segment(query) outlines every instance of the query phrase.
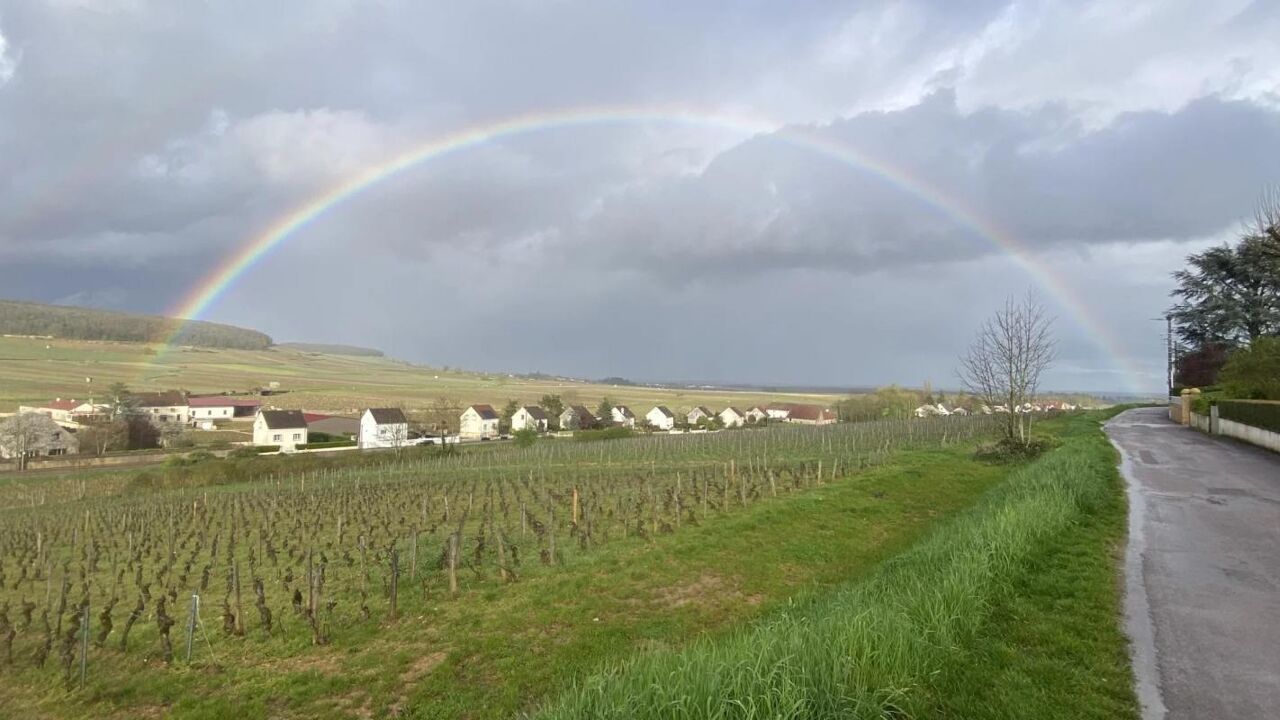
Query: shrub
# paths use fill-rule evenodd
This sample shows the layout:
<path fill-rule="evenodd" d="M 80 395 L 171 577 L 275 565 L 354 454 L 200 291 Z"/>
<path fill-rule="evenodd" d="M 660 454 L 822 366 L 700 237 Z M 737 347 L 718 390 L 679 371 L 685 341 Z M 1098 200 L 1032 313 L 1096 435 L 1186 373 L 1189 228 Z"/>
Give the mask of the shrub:
<path fill-rule="evenodd" d="M 580 430 L 575 432 L 573 436 L 575 440 L 582 441 L 595 441 L 619 439 L 631 437 L 635 434 L 633 430 L 621 426 L 605 428 L 596 430 Z"/>
<path fill-rule="evenodd" d="M 1031 460 L 1053 448 L 1055 444 L 1043 438 L 1032 438 L 1026 443 L 1007 437 L 994 442 L 984 443 L 977 448 L 975 455 L 977 459 L 988 462 L 1001 463 L 1013 463 Z"/>
<path fill-rule="evenodd" d="M 1254 341 L 1250 347 L 1238 350 L 1231 355 L 1219 376 L 1219 383 L 1227 394 L 1236 398 L 1260 400 L 1280 400 L 1280 337 L 1263 337 Z"/>
<path fill-rule="evenodd" d="M 316 449 L 326 448 L 355 447 L 358 443 L 354 440 L 328 440 L 330 441 L 311 442 L 296 446 L 300 449 Z"/>
<path fill-rule="evenodd" d="M 1267 402 L 1228 400 L 1219 400 L 1217 403 L 1219 411 L 1219 418 L 1236 422 L 1280 433 L 1280 402 Z"/>
<path fill-rule="evenodd" d="M 524 428 L 513 433 L 514 444 L 518 447 L 525 448 L 531 447 L 536 442 L 538 435 L 535 430 L 528 428 Z"/>

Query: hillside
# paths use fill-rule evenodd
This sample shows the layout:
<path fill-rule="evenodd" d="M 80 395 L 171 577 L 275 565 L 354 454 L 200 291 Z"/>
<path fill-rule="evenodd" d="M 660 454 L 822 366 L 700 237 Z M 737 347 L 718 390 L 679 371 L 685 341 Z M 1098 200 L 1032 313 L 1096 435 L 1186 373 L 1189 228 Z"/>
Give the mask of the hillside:
<path fill-rule="evenodd" d="M 0 334 L 9 335 L 52 337 L 60 339 L 149 343 L 164 342 L 172 335 L 176 344 L 202 347 L 262 350 L 272 346 L 272 339 L 264 333 L 234 326 L 202 321 L 185 321 L 169 318 L 87 308 L 51 305 L 19 301 L 0 300 Z"/>
<path fill-rule="evenodd" d="M 367 357 L 382 357 L 386 356 L 381 350 L 353 345 L 323 343 L 289 342 L 277 344 L 278 348 L 294 350 L 301 352 L 346 356 Z"/>
<path fill-rule="evenodd" d="M 276 381 L 284 393 L 271 397 L 271 404 L 283 408 L 347 414 L 364 407 L 397 406 L 419 415 L 443 407 L 487 402 L 501 408 L 507 401 L 536 402 L 545 394 L 559 394 L 565 402 L 594 406 L 605 396 L 642 414 L 656 404 L 667 404 L 677 411 L 698 404 L 719 408 L 732 404 L 747 407 L 757 402 L 782 401 L 833 404 L 838 396 L 817 393 L 738 391 L 715 388 L 685 389 L 611 385 L 551 377 L 524 378 L 503 374 L 464 372 L 431 368 L 386 358 L 312 353 L 281 347 L 258 350 L 214 348 L 162 348 L 154 344 L 0 337 L 0 412 L 11 412 L 19 404 L 59 397 L 84 397 L 103 392 L 112 382 L 123 382 L 136 390 L 184 389 L 198 393 L 253 389 Z"/>

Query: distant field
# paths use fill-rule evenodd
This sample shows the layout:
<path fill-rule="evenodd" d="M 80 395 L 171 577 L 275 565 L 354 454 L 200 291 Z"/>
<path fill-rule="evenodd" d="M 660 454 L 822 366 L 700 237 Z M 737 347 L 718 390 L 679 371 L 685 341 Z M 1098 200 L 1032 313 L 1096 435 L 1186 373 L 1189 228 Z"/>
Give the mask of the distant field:
<path fill-rule="evenodd" d="M 820 394 L 674 390 L 549 380 L 524 380 L 501 375 L 437 370 L 382 357 L 318 354 L 278 348 L 260 351 L 198 348 L 164 350 L 148 344 L 0 337 L 0 412 L 11 412 L 20 404 L 60 397 L 83 397 L 104 393 L 111 383 L 121 381 L 138 390 L 184 389 L 198 393 L 246 390 L 277 381 L 286 393 L 272 397 L 269 402 L 277 407 L 335 413 L 351 413 L 370 406 L 401 406 L 410 411 L 424 411 L 442 398 L 464 405 L 482 401 L 499 407 L 509 399 L 532 403 L 547 393 L 560 394 L 566 404 L 581 403 L 594 407 L 604 395 L 643 414 L 654 404 L 667 404 L 677 411 L 700 403 L 719 409 L 729 404 L 748 406 L 758 402 L 785 401 L 830 404 L 837 396 Z"/>

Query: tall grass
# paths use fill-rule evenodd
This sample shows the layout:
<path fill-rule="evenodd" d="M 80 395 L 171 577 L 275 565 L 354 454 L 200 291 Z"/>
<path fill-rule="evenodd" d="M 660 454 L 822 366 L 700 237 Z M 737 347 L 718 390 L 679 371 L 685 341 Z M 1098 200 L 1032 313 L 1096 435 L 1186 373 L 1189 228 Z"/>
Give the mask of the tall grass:
<path fill-rule="evenodd" d="M 537 716 L 548 720 L 566 718 L 696 718 L 700 719 L 917 717 L 928 713 L 930 681 L 962 658 L 962 650 L 980 628 L 989 606 L 1030 555 L 1105 499 L 1114 467 L 1110 449 L 1095 427 L 1086 435 L 1073 437 L 1063 446 L 1018 471 L 970 510 L 933 532 L 917 546 L 889 562 L 863 583 L 851 584 L 807 605 L 795 606 L 745 631 L 724 638 L 697 642 L 681 651 L 657 651 L 593 677 Z"/>

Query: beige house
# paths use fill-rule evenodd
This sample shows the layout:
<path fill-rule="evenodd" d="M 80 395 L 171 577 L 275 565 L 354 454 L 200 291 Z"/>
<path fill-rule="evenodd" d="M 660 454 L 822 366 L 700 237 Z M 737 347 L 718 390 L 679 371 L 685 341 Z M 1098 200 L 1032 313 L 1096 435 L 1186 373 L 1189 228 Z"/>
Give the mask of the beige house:
<path fill-rule="evenodd" d="M 696 406 L 687 413 L 687 421 L 689 425 L 695 425 L 704 420 L 710 421 L 715 415 L 709 409 L 704 406 Z"/>
<path fill-rule="evenodd" d="M 513 415 L 511 419 L 511 428 L 513 432 L 528 429 L 538 432 L 546 432 L 549 428 L 549 418 L 546 412 L 539 406 L 521 406 Z"/>
<path fill-rule="evenodd" d="M 494 438 L 499 435 L 499 414 L 490 404 L 476 404 L 468 407 L 460 416 L 459 433 L 462 438 L 483 439 Z"/>
<path fill-rule="evenodd" d="M 646 414 L 645 418 L 648 424 L 655 429 L 660 430 L 673 430 L 675 423 L 675 417 L 671 410 L 664 406 L 655 406 Z"/>
<path fill-rule="evenodd" d="M 731 405 L 724 410 L 719 413 L 719 417 L 724 427 L 728 428 L 735 427 L 743 427 L 746 423 L 746 414 Z"/>
<path fill-rule="evenodd" d="M 595 428 L 600 422 L 591 411 L 582 405 L 571 405 L 562 412 L 559 418 L 560 428 L 564 430 L 582 430 Z"/>
<path fill-rule="evenodd" d="M 299 445 L 306 445 L 308 436 L 308 425 L 302 412 L 298 410 L 261 410 L 254 419 L 254 445 L 259 446 L 279 446 L 282 452 L 294 452 Z"/>
<path fill-rule="evenodd" d="M 0 420 L 0 458 L 7 459 L 19 458 L 21 467 L 27 458 L 73 454 L 78 453 L 78 439 L 74 433 L 63 428 L 52 418 L 46 414 L 34 412 L 21 412 Z"/>
<path fill-rule="evenodd" d="M 152 422 L 186 424 L 191 420 L 189 402 L 185 394 L 179 391 L 167 391 L 155 393 L 145 393 L 132 396 L 133 403 L 139 412 L 151 418 Z"/>
<path fill-rule="evenodd" d="M 767 411 L 764 407 L 756 405 L 746 411 L 745 415 L 747 422 L 758 423 L 767 420 L 769 416 Z"/>

